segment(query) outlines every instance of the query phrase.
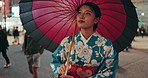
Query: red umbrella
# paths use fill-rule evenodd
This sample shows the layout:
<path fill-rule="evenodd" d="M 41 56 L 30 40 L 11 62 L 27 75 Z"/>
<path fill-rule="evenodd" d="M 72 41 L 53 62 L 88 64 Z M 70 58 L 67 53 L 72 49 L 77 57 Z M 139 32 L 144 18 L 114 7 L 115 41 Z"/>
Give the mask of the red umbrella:
<path fill-rule="evenodd" d="M 21 0 L 20 3 L 20 15 L 22 23 L 25 28 L 30 34 L 33 38 L 36 41 L 48 50 L 53 52 L 58 46 L 64 37 L 72 35 L 75 25 L 76 27 L 76 22 L 75 18 L 77 14 L 77 8 L 82 4 L 88 2 L 92 2 L 96 4 L 100 7 L 102 16 L 101 15 L 100 22 L 96 30 L 99 34 L 110 39 L 113 43 L 114 49 L 118 52 L 122 51 L 125 47 L 131 43 L 136 33 L 138 25 L 138 20 L 136 11 L 134 6 L 130 0 Z M 76 31 L 79 31 L 78 27 Z"/>

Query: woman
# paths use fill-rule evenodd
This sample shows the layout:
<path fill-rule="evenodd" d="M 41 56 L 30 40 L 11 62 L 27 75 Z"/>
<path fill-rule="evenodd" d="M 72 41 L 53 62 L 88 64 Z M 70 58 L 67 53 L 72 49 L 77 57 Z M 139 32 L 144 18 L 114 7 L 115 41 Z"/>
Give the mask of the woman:
<path fill-rule="evenodd" d="M 90 71 L 89 72 L 81 69 L 76 69 L 72 70 L 73 68 L 74 67 L 70 67 L 68 70 L 68 75 L 64 75 L 66 71 L 66 67 L 65 63 L 67 59 L 67 57 L 69 50 L 70 43 L 72 39 L 71 39 L 72 37 L 71 36 L 64 38 L 59 46 L 56 51 L 52 54 L 52 58 L 51 65 L 54 71 L 55 75 L 61 78 L 114 78 L 118 64 L 118 56 L 116 52 L 114 51 L 112 43 L 110 40 L 98 34 L 95 30 L 99 21 L 99 19 L 101 15 L 99 7 L 96 4 L 89 2 L 81 5 L 78 9 L 78 14 L 76 18 L 78 27 L 80 28 L 80 32 L 76 33 L 73 48 L 70 59 L 70 66 L 74 65 L 81 66 L 86 67 L 84 66 L 94 67 L 98 67 L 94 74 Z M 72 72 L 73 71 L 75 72 Z M 74 73 L 76 74 L 73 74 Z"/>
<path fill-rule="evenodd" d="M 9 45 L 8 43 L 7 36 L 3 31 L 1 25 L 0 26 L 0 52 L 2 52 L 2 55 L 6 61 L 6 65 L 5 63 L 4 68 L 10 67 L 11 65 L 10 61 L 7 55 L 7 51 L 6 51 Z"/>

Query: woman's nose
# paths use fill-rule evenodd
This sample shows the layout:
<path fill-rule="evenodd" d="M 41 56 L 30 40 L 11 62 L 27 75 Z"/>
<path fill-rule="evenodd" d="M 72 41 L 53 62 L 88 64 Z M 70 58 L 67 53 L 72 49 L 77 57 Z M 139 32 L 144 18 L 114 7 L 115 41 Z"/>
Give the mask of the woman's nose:
<path fill-rule="evenodd" d="M 80 16 L 80 19 L 84 19 L 84 14 L 80 14 L 79 18 Z"/>

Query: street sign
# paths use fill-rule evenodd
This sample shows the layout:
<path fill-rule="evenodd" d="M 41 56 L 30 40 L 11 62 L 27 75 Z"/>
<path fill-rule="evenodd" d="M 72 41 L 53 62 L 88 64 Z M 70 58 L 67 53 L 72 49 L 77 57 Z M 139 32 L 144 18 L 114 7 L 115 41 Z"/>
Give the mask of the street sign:
<path fill-rule="evenodd" d="M 143 24 L 143 21 L 141 20 L 140 19 L 139 24 Z"/>
<path fill-rule="evenodd" d="M 11 15 L 11 17 L 15 17 L 14 12 L 12 12 Z"/>

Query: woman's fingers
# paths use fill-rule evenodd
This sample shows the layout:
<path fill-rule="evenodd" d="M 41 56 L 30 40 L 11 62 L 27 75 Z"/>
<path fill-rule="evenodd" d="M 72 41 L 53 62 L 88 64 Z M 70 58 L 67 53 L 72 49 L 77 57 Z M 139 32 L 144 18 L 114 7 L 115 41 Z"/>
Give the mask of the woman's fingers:
<path fill-rule="evenodd" d="M 63 63 L 58 70 L 58 73 L 63 75 L 64 74 L 66 70 L 66 67 Z"/>

